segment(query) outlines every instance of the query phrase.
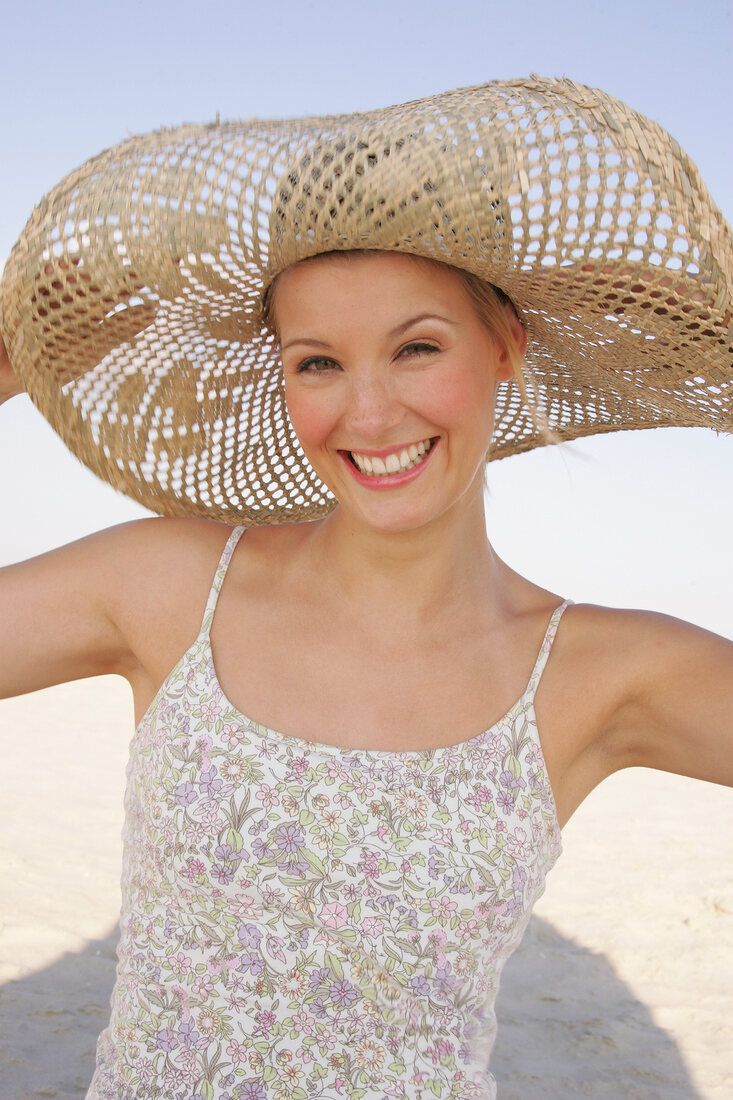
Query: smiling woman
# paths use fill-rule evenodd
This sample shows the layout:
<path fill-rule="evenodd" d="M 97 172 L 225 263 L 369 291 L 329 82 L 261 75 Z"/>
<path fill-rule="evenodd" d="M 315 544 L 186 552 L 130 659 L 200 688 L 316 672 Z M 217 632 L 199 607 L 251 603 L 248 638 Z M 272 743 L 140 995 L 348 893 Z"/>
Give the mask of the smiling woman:
<path fill-rule="evenodd" d="M 571 604 L 508 567 L 487 539 L 482 476 L 485 462 L 555 440 L 654 424 L 733 426 L 729 340 L 731 237 L 692 163 L 659 127 L 594 89 L 535 79 L 484 86 L 350 118 L 188 127 L 135 139 L 102 155 L 61 183 L 30 219 L 0 285 L 0 318 L 12 362 L 0 363 L 5 396 L 24 386 L 76 453 L 107 480 L 170 517 L 120 527 L 0 572 L 0 692 L 9 696 L 74 678 L 116 671 L 132 684 L 137 722 L 128 768 L 121 930 L 110 1026 L 101 1034 L 89 1100 L 192 1096 L 198 1100 L 291 1100 L 348 1094 L 366 1100 L 490 1100 L 497 985 L 560 851 L 560 830 L 593 787 L 620 768 L 641 765 L 732 784 L 733 643 L 665 616 Z M 634 216 L 655 219 L 654 236 L 627 227 Z"/>
<path fill-rule="evenodd" d="M 272 297 L 272 318 L 280 341 L 288 414 L 309 462 L 340 503 L 339 515 L 398 530 L 424 525 L 464 501 L 482 525 L 483 465 L 492 440 L 496 384 L 512 376 L 510 352 L 481 319 L 459 273 L 444 265 L 398 254 L 369 253 L 355 256 L 330 256 L 296 265 L 278 277 Z M 510 337 L 515 348 L 525 336 L 514 313 Z"/>

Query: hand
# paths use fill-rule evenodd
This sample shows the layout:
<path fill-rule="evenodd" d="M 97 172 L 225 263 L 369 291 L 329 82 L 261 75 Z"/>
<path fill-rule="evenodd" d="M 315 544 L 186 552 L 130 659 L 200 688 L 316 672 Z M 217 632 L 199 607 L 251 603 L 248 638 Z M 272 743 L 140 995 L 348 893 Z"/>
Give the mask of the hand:
<path fill-rule="evenodd" d="M 13 369 L 4 343 L 0 335 L 0 404 L 4 402 L 13 396 L 24 392 L 23 387 Z"/>

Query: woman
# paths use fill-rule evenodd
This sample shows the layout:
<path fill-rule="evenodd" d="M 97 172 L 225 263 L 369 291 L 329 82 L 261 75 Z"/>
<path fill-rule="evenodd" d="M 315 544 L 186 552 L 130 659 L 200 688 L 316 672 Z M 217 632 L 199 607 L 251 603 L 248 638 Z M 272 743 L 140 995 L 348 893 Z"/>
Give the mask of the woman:
<path fill-rule="evenodd" d="M 482 95 L 510 105 L 526 91 L 523 116 L 548 126 L 549 106 L 571 116 L 587 150 L 583 208 L 617 168 L 608 134 L 619 134 L 622 106 L 559 81 L 490 86 L 473 93 L 471 118 L 481 118 L 488 130 L 473 141 L 460 163 L 453 141 L 434 146 L 430 119 L 452 116 L 453 136 L 467 108 L 452 95 L 384 113 L 379 137 L 373 116 L 303 126 L 305 152 L 288 129 L 290 163 L 278 162 L 277 184 L 241 199 L 250 210 L 247 262 L 233 292 L 235 248 L 198 209 L 178 223 L 181 204 L 158 182 L 163 214 L 125 232 L 115 220 L 114 249 L 96 239 L 92 221 L 76 227 L 81 241 L 55 252 L 25 231 L 23 279 L 13 273 L 4 281 L 3 325 L 14 361 L 41 404 L 40 349 L 66 388 L 46 401 L 47 414 L 109 479 L 165 500 L 165 509 L 207 518 L 167 518 L 125 525 L 3 571 L 0 691 L 9 696 L 81 676 L 116 672 L 131 682 L 138 722 L 129 769 L 119 977 L 89 1096 L 486 1098 L 495 1094 L 488 1066 L 500 969 L 523 931 L 559 849 L 559 829 L 599 781 L 624 766 L 653 767 L 732 785 L 733 644 L 698 628 L 655 614 L 572 605 L 511 571 L 487 540 L 483 493 L 485 456 L 624 424 L 624 401 L 639 382 L 591 373 L 612 351 L 596 339 L 594 362 L 583 375 L 591 322 L 650 364 L 645 422 L 685 423 L 683 380 L 659 382 L 659 364 L 712 358 L 725 306 L 710 307 L 711 276 L 650 271 L 628 251 L 574 238 L 582 255 L 551 269 L 513 258 L 539 236 L 530 227 L 541 224 L 546 257 L 553 250 L 550 201 L 545 215 L 532 214 L 542 180 L 549 197 L 557 152 L 533 158 L 524 128 L 509 155 L 503 145 L 505 128 L 475 103 Z M 236 162 L 228 131 L 210 162 L 199 150 L 203 201 L 222 207 L 233 174 L 209 174 L 227 155 Z M 121 193 L 114 166 L 70 179 L 73 201 Z M 581 430 L 553 414 L 553 404 L 596 389 L 603 397 Z M 149 149 L 112 154 L 132 181 L 120 202 L 128 210 L 151 185 L 139 183 Z M 540 333 L 568 331 L 566 359 L 583 343 L 571 384 L 560 367 L 544 372 L 552 341 Z M 308 468 L 294 452 L 273 390 L 251 366 L 271 361 Z M 210 455 L 236 451 L 248 474 L 246 488 Z M 147 415 L 136 464 L 123 455 L 119 424 L 132 436 Z M 248 450 L 231 442 L 245 430 L 231 406 L 246 389 Z M 246 343 L 250 374 L 227 373 L 227 355 Z M 496 174 L 477 171 L 476 140 L 502 151 L 489 159 Z M 481 278 L 465 260 L 474 246 L 499 278 Z M 166 163 L 178 169 L 195 142 L 187 131 Z M 650 304 L 656 316 L 639 342 L 632 318 Z M 174 404 L 196 393 L 195 410 L 176 426 Z M 466 194 L 474 221 L 460 220 L 450 202 Z M 578 186 L 568 188 L 566 227 L 571 226 Z M 20 387 L 6 361 L 6 395 Z M 147 387 L 108 405 L 129 384 Z M 239 514 L 261 525 L 231 530 Z M 671 185 L 656 197 L 665 218 Z M 181 367 L 168 374 L 173 340 Z M 534 370 L 521 370 L 529 340 Z M 672 176 L 693 173 L 679 158 Z M 267 210 L 267 241 L 256 237 Z"/>

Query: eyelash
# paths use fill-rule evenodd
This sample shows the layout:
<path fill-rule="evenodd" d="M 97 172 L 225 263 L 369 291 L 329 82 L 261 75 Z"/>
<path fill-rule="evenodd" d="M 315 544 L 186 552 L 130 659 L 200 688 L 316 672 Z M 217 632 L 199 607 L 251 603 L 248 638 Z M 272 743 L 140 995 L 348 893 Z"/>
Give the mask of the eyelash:
<path fill-rule="evenodd" d="M 328 370 L 338 367 L 338 363 L 334 360 L 327 357 L 315 356 L 302 361 L 297 368 L 297 373 L 324 373 Z M 421 341 L 414 341 L 404 346 L 399 353 L 399 357 L 406 353 L 418 356 L 437 352 L 438 348 L 434 345 Z M 314 364 L 329 364 L 326 369 L 317 369 Z"/>
<path fill-rule="evenodd" d="M 326 373 L 322 370 L 316 370 L 313 365 L 319 363 L 324 363 L 329 364 L 329 369 L 337 365 L 334 360 L 324 357 L 311 357 L 298 364 L 297 369 L 297 373 Z"/>
<path fill-rule="evenodd" d="M 403 354 L 411 349 L 419 355 L 426 354 L 435 353 L 439 350 L 435 345 L 422 341 L 416 341 L 406 345 L 399 354 Z"/>

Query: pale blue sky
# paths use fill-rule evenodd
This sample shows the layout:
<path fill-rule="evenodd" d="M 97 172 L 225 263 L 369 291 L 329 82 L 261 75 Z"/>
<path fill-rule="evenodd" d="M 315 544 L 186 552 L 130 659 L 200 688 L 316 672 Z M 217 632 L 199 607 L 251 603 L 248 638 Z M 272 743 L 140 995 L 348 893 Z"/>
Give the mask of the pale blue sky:
<path fill-rule="evenodd" d="M 0 263 L 7 254 L 34 204 L 61 176 L 93 154 L 134 132 L 212 117 L 287 116 L 366 109 L 496 78 L 528 75 L 564 76 L 605 89 L 666 126 L 697 162 L 716 201 L 731 220 L 730 73 L 733 66 L 733 6 L 720 0 L 618 0 L 613 4 L 560 0 L 552 4 L 515 0 L 505 7 L 471 0 L 404 2 L 334 3 L 282 0 L 280 4 L 163 2 L 30 2 L 3 14 L 2 203 L 0 207 Z M 513 565 L 546 585 L 579 600 L 657 607 L 733 635 L 733 595 L 731 581 L 733 440 L 698 431 L 626 433 L 492 465 L 489 525 L 498 548 Z M 25 399 L 15 399 L 0 410 L 0 565 L 140 513 L 92 478 L 61 447 Z"/>

